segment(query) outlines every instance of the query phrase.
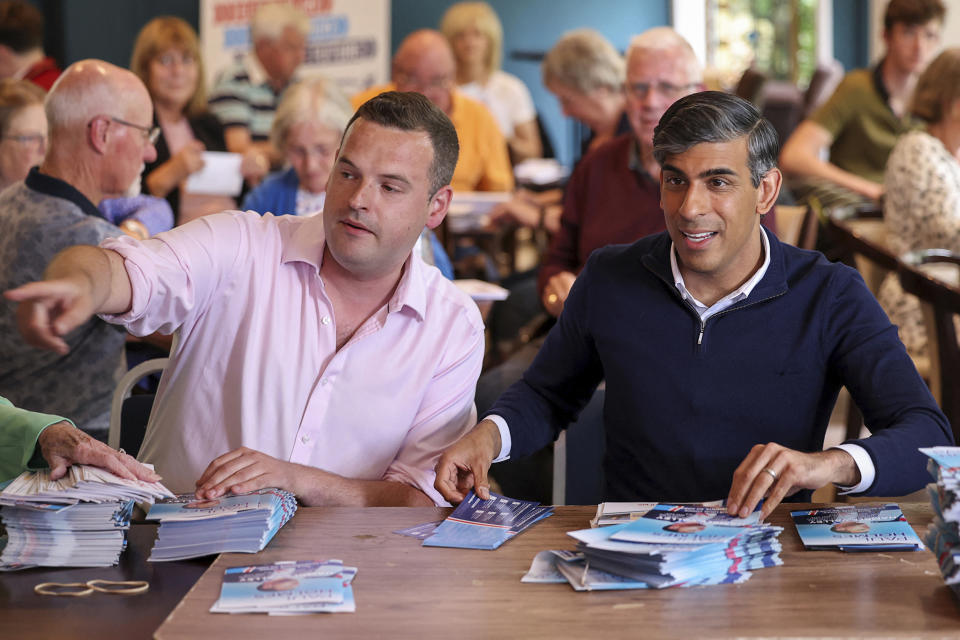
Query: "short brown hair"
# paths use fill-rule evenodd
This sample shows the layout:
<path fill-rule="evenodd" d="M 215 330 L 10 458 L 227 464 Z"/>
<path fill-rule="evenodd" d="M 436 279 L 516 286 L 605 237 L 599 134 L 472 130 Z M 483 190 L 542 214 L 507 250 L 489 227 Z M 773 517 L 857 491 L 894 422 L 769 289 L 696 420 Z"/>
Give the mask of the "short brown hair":
<path fill-rule="evenodd" d="M 204 69 L 196 33 L 190 25 L 182 19 L 171 16 L 161 16 L 150 21 L 140 31 L 135 42 L 129 68 L 139 77 L 146 87 L 150 90 L 149 73 L 149 66 L 152 61 L 171 48 L 181 49 L 193 57 L 197 65 L 198 77 L 196 86 L 186 108 L 188 114 L 197 115 L 205 111 L 207 106 L 204 84 Z"/>
<path fill-rule="evenodd" d="M 6 134 L 10 121 L 17 112 L 28 106 L 36 104 L 42 106 L 46 92 L 41 88 L 31 82 L 25 80 L 3 79 L 0 83 L 0 136 Z"/>
<path fill-rule="evenodd" d="M 384 127 L 410 131 L 423 131 L 428 135 L 433 149 L 433 160 L 429 171 L 431 179 L 430 191 L 431 197 L 441 188 L 451 182 L 459 154 L 459 144 L 456 131 L 448 116 L 421 93 L 391 91 L 380 94 L 361 105 L 347 124 L 346 132 L 358 117 Z"/>
<path fill-rule="evenodd" d="M 951 48 L 945 50 L 930 63 L 918 80 L 910 107 L 910 111 L 917 117 L 931 124 L 941 122 L 946 114 L 944 109 L 960 98 L 960 48 Z"/>
<path fill-rule="evenodd" d="M 29 3 L 22 0 L 8 0 L 0 3 L 0 44 L 7 46 L 18 54 L 42 47 L 43 41 L 44 20 L 42 15 L 38 9 Z"/>
<path fill-rule="evenodd" d="M 884 20 L 884 29 L 888 31 L 898 22 L 906 26 L 917 26 L 926 24 L 933 20 L 943 22 L 946 10 L 941 0 L 890 0 L 885 11 Z"/>

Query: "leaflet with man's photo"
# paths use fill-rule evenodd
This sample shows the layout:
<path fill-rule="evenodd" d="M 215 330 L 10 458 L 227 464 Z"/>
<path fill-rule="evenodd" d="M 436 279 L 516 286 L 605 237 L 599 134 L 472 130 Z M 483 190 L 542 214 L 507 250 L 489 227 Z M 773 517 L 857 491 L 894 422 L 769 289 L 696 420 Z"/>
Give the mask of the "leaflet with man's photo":
<path fill-rule="evenodd" d="M 193 493 L 179 495 L 175 497 L 159 501 L 150 507 L 146 520 L 157 520 L 163 522 L 183 520 L 202 520 L 230 516 L 244 512 L 263 509 L 270 511 L 274 505 L 283 502 L 283 497 L 277 489 L 262 489 L 251 493 L 239 495 L 226 495 L 216 499 L 198 500 Z"/>
<path fill-rule="evenodd" d="M 802 541 L 807 549 L 832 549 L 844 551 L 911 551 L 923 549 L 923 544 L 904 516 L 899 506 L 895 503 L 881 504 L 868 504 L 864 503 L 817 509 L 790 512 Z"/>
<path fill-rule="evenodd" d="M 759 516 L 758 511 L 743 519 L 730 517 L 722 507 L 692 507 L 687 505 L 661 504 L 657 505 L 643 516 L 625 525 L 609 538 L 620 541 L 648 543 L 661 543 L 687 545 L 703 544 L 727 541 L 749 532 L 779 532 L 780 528 L 758 523 Z"/>

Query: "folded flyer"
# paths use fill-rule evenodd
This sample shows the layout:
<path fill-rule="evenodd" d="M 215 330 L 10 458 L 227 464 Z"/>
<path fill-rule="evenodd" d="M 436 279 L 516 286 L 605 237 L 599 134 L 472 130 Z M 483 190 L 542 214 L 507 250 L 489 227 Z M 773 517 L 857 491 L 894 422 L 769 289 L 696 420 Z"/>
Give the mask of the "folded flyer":
<path fill-rule="evenodd" d="M 868 504 L 864 503 L 790 512 L 801 539 L 807 549 L 831 549 L 851 552 L 856 551 L 911 551 L 923 549 L 923 544 L 906 519 L 897 503 L 879 504 Z"/>
<path fill-rule="evenodd" d="M 216 613 L 255 613 L 292 614 L 355 611 L 351 583 L 358 570 L 354 567 L 345 567 L 340 559 L 319 561 L 282 561 L 274 563 L 230 568 L 225 571 L 219 599 L 209 611 Z"/>
<path fill-rule="evenodd" d="M 423 545 L 445 547 L 492 550 L 540 520 L 552 514 L 553 506 L 543 506 L 536 502 L 513 499 L 492 493 L 490 500 L 481 500 L 472 490 L 467 496 L 441 524 L 437 526 L 432 535 L 423 540 Z"/>

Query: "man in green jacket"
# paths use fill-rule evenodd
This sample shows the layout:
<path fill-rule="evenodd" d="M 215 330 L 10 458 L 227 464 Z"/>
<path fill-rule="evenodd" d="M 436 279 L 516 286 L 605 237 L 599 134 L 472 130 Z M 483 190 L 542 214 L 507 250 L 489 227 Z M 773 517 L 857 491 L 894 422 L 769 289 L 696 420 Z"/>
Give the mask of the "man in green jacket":
<path fill-rule="evenodd" d="M 149 468 L 138 462 L 130 455 L 113 449 L 91 437 L 74 426 L 72 422 L 59 416 L 37 413 L 16 408 L 6 398 L 0 397 L 0 484 L 12 479 L 25 470 L 35 470 L 50 467 L 52 480 L 63 477 L 71 464 L 87 464 L 103 468 L 123 478 L 154 482 L 161 478 Z"/>

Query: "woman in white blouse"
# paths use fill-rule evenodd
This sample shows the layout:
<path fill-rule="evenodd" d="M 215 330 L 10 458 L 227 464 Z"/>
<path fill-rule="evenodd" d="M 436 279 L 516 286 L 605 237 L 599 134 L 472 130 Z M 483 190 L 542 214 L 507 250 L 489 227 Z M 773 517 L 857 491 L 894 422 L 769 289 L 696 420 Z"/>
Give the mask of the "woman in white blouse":
<path fill-rule="evenodd" d="M 441 20 L 440 30 L 451 44 L 457 63 L 457 82 L 462 93 L 485 104 L 494 116 L 508 144 L 514 164 L 529 158 L 542 157 L 542 147 L 536 120 L 536 112 L 528 89 L 520 79 L 501 70 L 502 26 L 494 10 L 486 2 L 461 2 L 450 7 Z"/>
<path fill-rule="evenodd" d="M 944 51 L 930 64 L 918 80 L 911 106 L 911 112 L 925 122 L 925 128 L 906 133 L 900 138 L 888 159 L 884 182 L 884 218 L 890 247 L 898 255 L 914 250 L 940 248 L 960 252 L 960 91 L 960 48 L 951 48 Z M 900 335 L 912 357 L 927 357 L 926 338 L 921 312 L 917 300 L 901 291 L 896 276 L 891 276 L 883 283 L 878 297 L 891 319 L 900 329 Z"/>

